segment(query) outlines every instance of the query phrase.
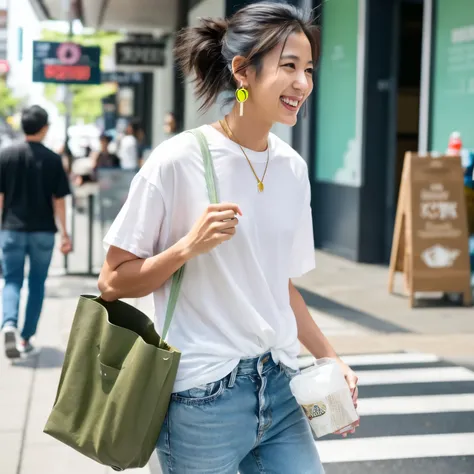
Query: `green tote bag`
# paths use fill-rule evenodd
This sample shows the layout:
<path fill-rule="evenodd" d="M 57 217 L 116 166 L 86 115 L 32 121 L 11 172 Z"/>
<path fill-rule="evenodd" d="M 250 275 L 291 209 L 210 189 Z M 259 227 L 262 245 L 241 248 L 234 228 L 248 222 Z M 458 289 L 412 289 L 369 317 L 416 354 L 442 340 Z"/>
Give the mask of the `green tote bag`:
<path fill-rule="evenodd" d="M 43 431 L 88 457 L 117 471 L 146 466 L 155 448 L 168 407 L 180 359 L 180 352 L 166 343 L 165 339 L 172 320 L 184 271 L 183 267 L 173 275 L 162 338 L 155 331 L 153 323 L 144 313 L 122 301 L 107 302 L 98 297 L 83 295 L 79 299 L 69 338 L 54 406 Z M 199 130 L 192 130 L 199 143 L 204 161 L 206 183 L 211 204 L 218 202 L 212 161 L 205 137 Z"/>

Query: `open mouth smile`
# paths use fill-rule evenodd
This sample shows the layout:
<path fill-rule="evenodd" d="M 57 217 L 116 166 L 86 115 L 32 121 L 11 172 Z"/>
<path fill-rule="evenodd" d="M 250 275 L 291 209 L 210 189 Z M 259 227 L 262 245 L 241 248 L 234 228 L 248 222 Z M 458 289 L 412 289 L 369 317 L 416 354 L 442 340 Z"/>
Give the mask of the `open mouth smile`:
<path fill-rule="evenodd" d="M 284 107 L 291 111 L 297 111 L 302 101 L 302 99 L 296 98 L 295 97 L 281 96 L 280 99 L 281 102 Z"/>

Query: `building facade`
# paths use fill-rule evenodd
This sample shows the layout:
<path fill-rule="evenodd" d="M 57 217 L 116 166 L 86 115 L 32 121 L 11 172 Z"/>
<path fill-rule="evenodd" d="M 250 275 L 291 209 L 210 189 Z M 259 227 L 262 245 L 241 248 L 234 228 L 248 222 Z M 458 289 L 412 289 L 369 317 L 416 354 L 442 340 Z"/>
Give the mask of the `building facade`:
<path fill-rule="evenodd" d="M 49 106 L 48 102 L 44 98 L 44 89 L 43 84 L 33 83 L 32 76 L 33 52 L 32 44 L 34 40 L 40 39 L 41 33 L 41 22 L 31 4 L 28 2 L 12 0 L 8 0 L 7 57 L 10 66 L 10 70 L 8 76 L 8 84 L 15 95 L 22 98 L 27 103 L 40 103 L 44 106 Z"/>
<path fill-rule="evenodd" d="M 387 263 L 389 258 L 404 155 L 406 151 L 443 153 L 447 147 L 449 135 L 454 131 L 461 132 L 465 147 L 474 148 L 474 4 L 471 0 L 334 0 L 322 3 L 321 12 L 322 34 L 322 52 L 314 103 L 310 139 L 315 239 L 316 246 L 353 260 L 371 263 Z"/>
<path fill-rule="evenodd" d="M 0 0 L 0 61 L 7 61 L 7 35 L 8 17 L 8 13 L 7 6 L 8 8 L 7 0 Z M 5 62 L 5 69 L 7 66 Z"/>
<path fill-rule="evenodd" d="M 307 118 L 301 118 L 293 129 L 276 125 L 274 131 L 298 150 L 308 163 L 312 186 L 315 240 L 317 247 L 352 260 L 370 263 L 388 263 L 405 151 L 435 151 L 441 153 L 446 149 L 450 132 L 460 131 L 466 147 L 474 147 L 474 0 L 286 0 L 302 7 L 315 9 L 321 28 L 321 56 Z M 108 29 L 122 28 L 132 33 L 146 32 L 166 40 L 166 60 L 164 65 L 154 70 L 152 87 L 145 95 L 150 106 L 149 115 L 153 147 L 164 139 L 163 119 L 167 111 L 174 111 L 181 129 L 193 127 L 216 118 L 222 113 L 219 105 L 201 116 L 189 84 L 183 82 L 175 67 L 172 54 L 173 34 L 182 27 L 196 23 L 198 16 L 226 16 L 253 0 L 136 0 L 130 8 L 123 2 L 98 2 L 94 0 L 74 0 L 78 14 L 86 26 Z M 50 12 L 60 9 L 58 0 L 30 0 Z"/>
<path fill-rule="evenodd" d="M 292 130 L 276 127 L 277 133 L 295 147 L 308 162 L 312 185 L 315 240 L 316 247 L 356 261 L 371 263 L 388 263 L 404 156 L 407 151 L 444 153 L 452 131 L 461 131 L 465 147 L 474 148 L 474 2 L 468 0 L 297 0 L 289 2 L 315 11 L 321 30 L 321 55 L 308 117 L 302 118 Z M 253 2 L 246 0 L 205 0 L 193 3 L 188 10 L 188 24 L 193 24 L 197 17 L 209 15 L 229 15 L 242 6 Z M 185 125 L 189 126 L 215 119 L 221 112 L 217 107 L 199 120 L 189 86 L 185 94 Z"/>

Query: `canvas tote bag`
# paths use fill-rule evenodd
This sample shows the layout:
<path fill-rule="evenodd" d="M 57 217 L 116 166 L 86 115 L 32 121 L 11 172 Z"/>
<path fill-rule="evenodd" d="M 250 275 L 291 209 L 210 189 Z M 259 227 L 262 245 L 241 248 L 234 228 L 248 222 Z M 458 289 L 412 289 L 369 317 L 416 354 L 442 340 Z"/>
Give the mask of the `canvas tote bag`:
<path fill-rule="evenodd" d="M 144 467 L 148 462 L 155 448 L 168 407 L 181 355 L 179 351 L 165 342 L 176 304 L 184 271 L 184 266 L 173 275 L 163 332 L 161 338 L 155 330 L 153 322 L 140 310 L 122 301 L 106 302 L 99 297 L 82 295 L 79 299 L 69 338 L 54 406 L 43 431 L 88 457 L 117 471 L 132 468 Z M 206 183 L 211 204 L 218 202 L 212 160 L 205 136 L 197 129 L 191 131 L 198 140 L 204 162 Z"/>

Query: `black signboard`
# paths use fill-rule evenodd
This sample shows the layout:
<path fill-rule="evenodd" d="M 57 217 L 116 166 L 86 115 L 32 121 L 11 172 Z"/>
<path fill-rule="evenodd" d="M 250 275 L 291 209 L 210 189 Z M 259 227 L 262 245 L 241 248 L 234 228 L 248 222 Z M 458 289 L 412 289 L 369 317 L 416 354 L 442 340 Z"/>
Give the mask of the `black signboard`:
<path fill-rule="evenodd" d="M 33 82 L 50 83 L 75 84 L 92 85 L 101 83 L 100 63 L 101 49 L 97 46 L 83 46 L 73 43 L 68 43 L 37 41 L 33 41 Z"/>
<path fill-rule="evenodd" d="M 128 42 L 126 43 L 116 43 L 115 50 L 115 60 L 117 66 L 165 66 L 165 44 L 160 42 L 161 43 L 140 43 Z"/>

